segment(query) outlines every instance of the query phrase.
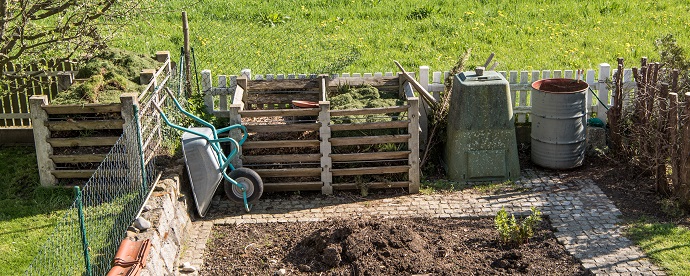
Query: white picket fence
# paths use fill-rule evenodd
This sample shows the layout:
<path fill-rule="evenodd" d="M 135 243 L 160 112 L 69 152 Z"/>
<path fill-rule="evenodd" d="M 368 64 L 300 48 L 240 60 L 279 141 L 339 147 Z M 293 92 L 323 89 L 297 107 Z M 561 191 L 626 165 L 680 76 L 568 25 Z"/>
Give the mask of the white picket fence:
<path fill-rule="evenodd" d="M 517 123 L 528 123 L 531 110 L 531 84 L 535 81 L 548 78 L 566 78 L 575 79 L 577 70 L 545 70 L 541 71 L 533 70 L 522 70 L 520 71 L 498 71 L 509 81 L 514 112 Z M 583 78 L 601 101 L 609 107 L 613 104 L 613 89 L 608 87 L 607 80 L 610 84 L 617 70 L 606 63 L 600 63 L 597 76 L 597 70 L 590 69 L 585 71 Z M 411 73 L 417 76 L 420 84 L 438 99 L 444 90 L 444 81 L 450 72 L 433 71 L 427 66 L 420 66 L 417 72 Z M 587 114 L 588 118 L 594 116 L 606 122 L 607 117 L 606 110 L 594 96 L 588 91 L 586 95 L 588 109 Z M 316 78 L 317 74 L 255 74 L 252 79 L 259 80 L 304 79 Z M 341 79 L 367 77 L 393 76 L 400 73 L 386 72 L 378 72 L 376 73 L 351 73 L 333 74 L 329 77 L 333 79 L 343 78 Z M 632 75 L 632 69 L 624 69 L 624 84 L 628 86 L 634 83 Z M 218 76 L 224 85 L 227 78 L 235 85 L 236 76 Z M 240 74 L 252 80 L 251 69 L 244 69 Z"/>

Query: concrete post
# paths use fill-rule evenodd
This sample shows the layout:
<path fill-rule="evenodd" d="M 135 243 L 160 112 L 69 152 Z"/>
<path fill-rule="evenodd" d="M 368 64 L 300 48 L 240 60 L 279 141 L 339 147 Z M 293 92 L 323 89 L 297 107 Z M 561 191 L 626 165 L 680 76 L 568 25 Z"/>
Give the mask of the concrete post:
<path fill-rule="evenodd" d="M 124 121 L 123 128 L 123 132 L 125 136 L 127 149 L 128 153 L 139 153 L 138 144 L 138 133 L 137 129 L 141 129 L 140 121 L 135 116 L 135 106 L 139 107 L 137 93 L 124 93 L 120 95 L 120 101 L 122 105 L 121 111 L 121 115 Z M 136 159 L 136 164 L 128 164 L 131 168 L 128 172 L 129 177 L 132 186 L 140 186 L 142 182 L 141 169 L 137 170 L 139 166 L 139 159 Z"/>
<path fill-rule="evenodd" d="M 46 125 L 48 119 L 48 115 L 42 107 L 42 105 L 48 105 L 48 95 L 32 95 L 29 100 L 35 147 L 40 180 L 42 186 L 52 186 L 57 184 L 57 179 L 52 175 L 52 171 L 55 170 L 55 165 L 50 157 L 53 153 L 53 149 L 47 140 L 50 136 L 50 132 Z"/>

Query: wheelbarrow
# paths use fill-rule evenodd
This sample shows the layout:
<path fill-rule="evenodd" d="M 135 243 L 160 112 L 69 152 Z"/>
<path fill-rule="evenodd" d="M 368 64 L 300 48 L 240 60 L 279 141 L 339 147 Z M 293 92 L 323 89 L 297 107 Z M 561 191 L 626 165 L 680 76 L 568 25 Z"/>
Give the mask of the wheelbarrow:
<path fill-rule="evenodd" d="M 154 106 L 165 123 L 172 128 L 183 131 L 182 139 L 182 147 L 185 163 L 198 213 L 203 218 L 210 207 L 211 201 L 221 181 L 225 180 L 223 185 L 225 193 L 229 200 L 242 204 L 248 213 L 251 209 L 251 204 L 257 202 L 263 192 L 263 183 L 261 177 L 253 170 L 243 167 L 235 168 L 230 161 L 238 154 L 239 148 L 248 138 L 248 133 L 245 126 L 237 124 L 223 128 L 217 129 L 211 124 L 188 112 L 183 108 L 169 89 L 164 88 L 178 110 L 186 116 L 203 125 L 203 127 L 194 127 L 186 128 L 170 122 L 162 109 L 154 102 Z M 219 138 L 219 134 L 228 132 L 234 129 L 240 129 L 244 134 L 239 142 L 231 137 Z M 231 152 L 225 156 L 220 143 L 231 143 Z"/>

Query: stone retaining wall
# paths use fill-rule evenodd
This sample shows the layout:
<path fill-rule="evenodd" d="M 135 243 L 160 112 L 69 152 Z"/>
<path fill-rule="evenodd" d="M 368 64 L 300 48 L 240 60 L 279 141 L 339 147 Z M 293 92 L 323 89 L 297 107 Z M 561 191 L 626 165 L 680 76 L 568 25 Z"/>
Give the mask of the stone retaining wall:
<path fill-rule="evenodd" d="M 183 195 L 179 175 L 172 174 L 164 177 L 156 184 L 154 191 L 144 207 L 141 217 L 151 223 L 150 228 L 140 231 L 132 226 L 128 232 L 128 237 L 137 240 L 150 239 L 152 246 L 146 266 L 142 271 L 141 275 L 173 275 L 177 270 L 177 261 L 185 243 L 185 239 L 188 235 L 191 224 L 188 207 L 193 204 L 191 196 Z M 170 171 L 179 172 L 183 171 L 179 166 Z"/>

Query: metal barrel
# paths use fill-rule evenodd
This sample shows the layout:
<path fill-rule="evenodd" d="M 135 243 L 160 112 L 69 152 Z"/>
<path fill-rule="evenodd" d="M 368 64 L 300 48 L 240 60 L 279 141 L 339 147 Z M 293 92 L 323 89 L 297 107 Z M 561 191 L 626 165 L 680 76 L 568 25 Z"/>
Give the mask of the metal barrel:
<path fill-rule="evenodd" d="M 534 163 L 543 167 L 555 169 L 566 169 L 578 167 L 583 164 L 586 146 L 586 92 L 589 84 L 571 79 L 543 79 L 533 83 L 531 96 L 532 108 L 530 118 L 532 122 L 531 135 L 531 158 Z"/>

